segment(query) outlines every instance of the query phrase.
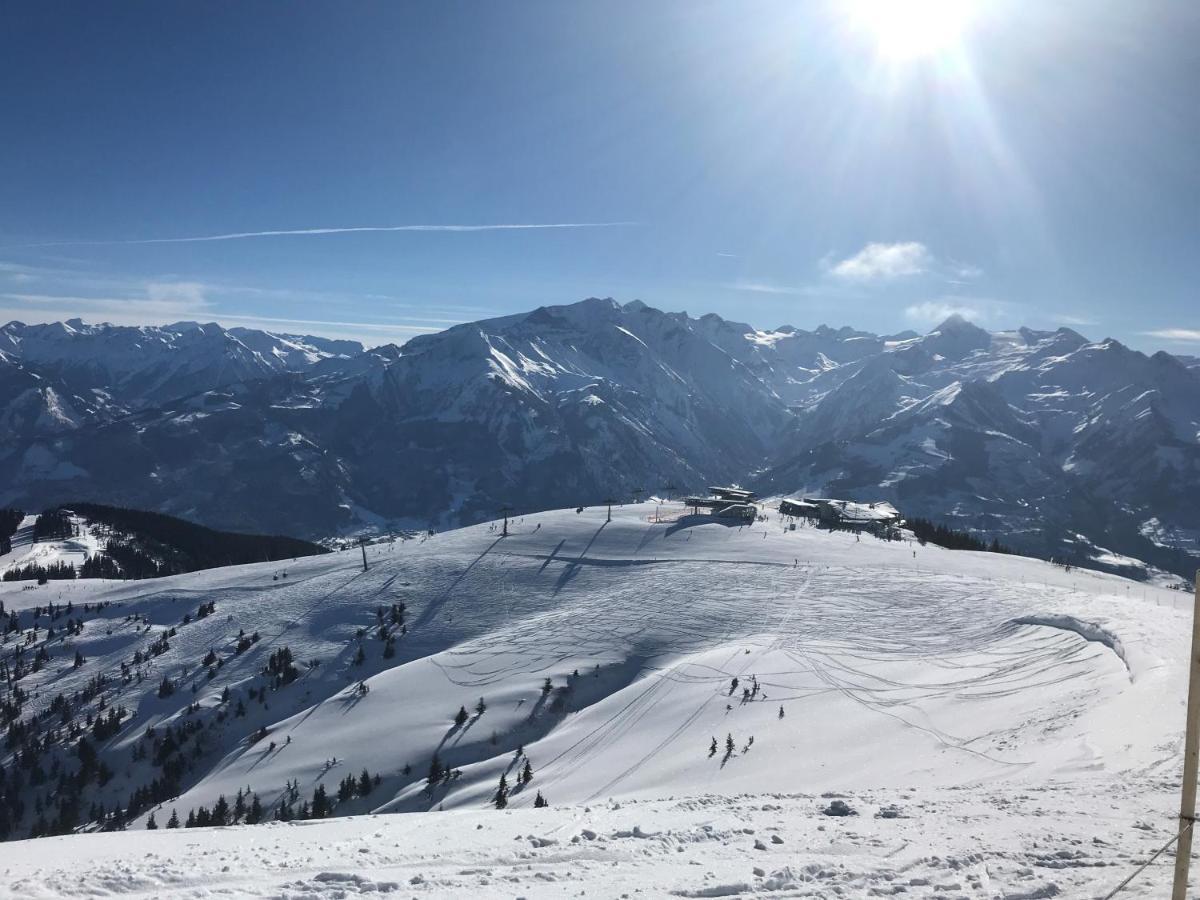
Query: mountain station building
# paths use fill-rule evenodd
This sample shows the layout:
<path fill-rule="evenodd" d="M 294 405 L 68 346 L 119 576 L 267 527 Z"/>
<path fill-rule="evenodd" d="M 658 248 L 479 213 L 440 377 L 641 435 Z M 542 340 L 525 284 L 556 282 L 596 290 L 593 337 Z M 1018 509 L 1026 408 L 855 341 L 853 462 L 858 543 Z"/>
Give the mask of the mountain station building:
<path fill-rule="evenodd" d="M 883 528 L 900 524 L 902 520 L 899 512 L 892 504 L 885 501 L 866 503 L 826 498 L 806 498 L 802 499 L 785 499 L 780 502 L 779 513 L 784 516 L 803 517 L 831 527 L 866 529 Z"/>
<path fill-rule="evenodd" d="M 742 519 L 753 521 L 757 516 L 759 511 L 755 503 L 756 493 L 735 487 L 710 486 L 709 495 L 705 497 L 698 496 L 685 498 L 684 503 L 693 508 L 695 514 L 699 514 L 700 509 L 710 509 L 713 516 Z"/>

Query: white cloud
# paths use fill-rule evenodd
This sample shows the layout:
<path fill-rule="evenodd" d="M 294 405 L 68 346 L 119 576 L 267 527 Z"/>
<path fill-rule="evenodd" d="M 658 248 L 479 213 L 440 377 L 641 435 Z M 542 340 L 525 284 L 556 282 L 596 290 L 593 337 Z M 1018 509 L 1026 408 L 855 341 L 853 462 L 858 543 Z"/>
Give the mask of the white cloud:
<path fill-rule="evenodd" d="M 1167 328 L 1143 332 L 1142 335 L 1169 341 L 1185 343 L 1200 343 L 1200 329 L 1174 328 Z"/>
<path fill-rule="evenodd" d="M 915 241 L 891 243 L 869 243 L 857 253 L 833 265 L 830 271 L 836 277 L 851 281 L 866 281 L 889 280 L 900 277 L 920 274 L 927 271 L 933 264 L 934 258 L 925 245 Z"/>

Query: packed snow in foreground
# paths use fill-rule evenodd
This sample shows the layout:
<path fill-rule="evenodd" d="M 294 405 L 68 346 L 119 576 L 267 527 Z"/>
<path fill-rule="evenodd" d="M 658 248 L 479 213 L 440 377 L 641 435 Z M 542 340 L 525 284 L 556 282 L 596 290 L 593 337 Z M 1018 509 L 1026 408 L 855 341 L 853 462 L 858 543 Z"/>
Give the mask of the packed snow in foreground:
<path fill-rule="evenodd" d="M 7 608 L 108 600 L 109 627 L 91 621 L 74 643 L 88 661 L 76 671 L 64 655 L 29 679 L 39 704 L 119 665 L 168 626 L 178 630 L 146 681 L 117 688 L 108 701 L 133 713 L 101 750 L 112 761 L 114 801 L 154 773 L 130 754 L 146 732 L 198 717 L 210 741 L 182 795 L 154 808 L 159 831 L 82 835 L 0 845 L 0 893 L 12 896 L 343 896 L 382 891 L 417 897 L 726 896 L 1100 897 L 1170 836 L 1179 774 L 1190 596 L 1019 557 L 956 551 L 767 522 L 736 526 L 697 516 L 656 524 L 653 503 L 619 509 L 551 512 L 518 519 L 505 539 L 489 524 L 368 550 L 369 572 L 356 551 L 277 565 L 245 566 L 140 583 L 60 582 L 37 590 L 0 589 Z M 251 788 L 269 811 L 296 781 L 304 798 L 365 769 L 380 779 L 370 794 L 339 802 L 332 821 L 166 831 L 166 819 Z M 321 661 L 238 717 L 216 715 L 258 687 L 268 656 L 287 645 L 297 661 Z M 408 618 L 390 659 L 374 634 L 378 608 L 404 602 Z M 1128 897 L 1161 896 L 1170 876 L 1168 855 L 1130 886 Z M 502 773 L 512 784 L 527 759 L 535 777 L 511 791 L 504 811 L 489 806 Z M 429 790 L 424 779 L 434 753 L 459 775 Z M 263 638 L 236 656 L 230 649 L 240 629 Z M 211 648 L 227 662 L 208 680 L 201 660 Z M 183 615 L 210 601 L 216 613 L 180 627 Z M 162 699 L 152 689 L 166 676 L 181 687 Z M 551 808 L 531 809 L 538 791 Z"/>

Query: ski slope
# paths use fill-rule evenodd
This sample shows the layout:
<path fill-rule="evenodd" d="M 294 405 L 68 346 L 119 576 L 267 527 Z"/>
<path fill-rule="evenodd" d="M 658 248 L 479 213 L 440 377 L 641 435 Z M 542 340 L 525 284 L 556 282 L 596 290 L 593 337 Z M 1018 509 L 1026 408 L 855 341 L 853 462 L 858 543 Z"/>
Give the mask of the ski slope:
<path fill-rule="evenodd" d="M 78 527 L 80 534 L 74 537 L 34 542 L 33 531 L 37 515 L 26 515 L 11 538 L 12 549 L 8 553 L 0 554 L 0 575 L 9 570 L 23 567 L 32 564 L 47 566 L 55 564 L 72 564 L 78 570 L 89 556 L 95 555 L 103 549 L 104 539 L 96 535 L 84 518 L 77 516 L 70 517 L 72 523 Z"/>
<path fill-rule="evenodd" d="M 116 774 L 103 795 L 111 806 L 154 773 L 130 754 L 147 729 L 180 722 L 194 699 L 211 743 L 180 796 L 156 810 L 157 822 L 249 787 L 270 807 L 294 779 L 304 795 L 366 769 L 382 779 L 370 796 L 338 804 L 336 822 L 47 839 L 0 846 L 9 895 L 321 896 L 393 887 L 416 896 L 563 896 L 566 891 L 611 897 L 642 887 L 651 895 L 868 896 L 903 885 L 909 896 L 1095 897 L 1169 834 L 1181 743 L 1190 595 L 1028 559 L 785 526 L 774 514 L 750 527 L 683 515 L 659 524 L 653 502 L 619 508 L 554 511 L 514 520 L 505 538 L 495 522 L 368 549 L 368 571 L 358 550 L 294 561 L 214 570 L 148 582 L 55 582 L 35 590 L 0 586 L 7 609 L 57 603 L 111 603 L 24 685 L 41 705 L 120 665 L 171 625 L 170 649 L 144 666 L 141 683 L 116 686 L 106 699 L 134 713 L 101 750 Z M 300 664 L 301 678 L 218 723 L 222 691 L 245 699 L 270 653 L 286 644 Z M 406 628 L 392 659 L 383 659 L 375 609 L 407 605 Z M 487 806 L 502 772 L 514 782 L 521 748 L 536 774 L 501 813 Z M 462 774 L 429 793 L 423 780 L 433 753 Z M 861 813 L 845 819 L 820 815 L 833 793 Z M 1154 896 L 1164 877 L 1154 869 L 1130 896 Z M 483 697 L 487 711 L 456 727 L 453 715 Z M 225 662 L 209 680 L 200 661 L 211 647 Z M 240 656 L 232 651 L 240 629 L 262 639 Z M 211 600 L 216 614 L 180 626 L 183 616 Z M 182 689 L 161 700 L 153 690 L 166 675 Z M 554 809 L 529 810 L 539 789 Z M 438 816 L 367 816 L 445 810 Z M 874 817 L 894 804 L 901 818 Z M 633 873 L 612 880 L 613 863 Z M 88 662 L 71 669 L 76 648 Z M 761 690 L 742 700 L 754 678 Z"/>

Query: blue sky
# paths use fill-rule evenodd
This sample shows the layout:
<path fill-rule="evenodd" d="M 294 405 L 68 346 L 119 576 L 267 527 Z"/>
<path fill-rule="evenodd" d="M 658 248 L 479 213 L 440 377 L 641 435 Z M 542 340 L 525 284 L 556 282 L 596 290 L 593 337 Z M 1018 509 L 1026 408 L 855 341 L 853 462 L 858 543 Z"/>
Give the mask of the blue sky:
<path fill-rule="evenodd" d="M 0 319 L 158 322 L 191 319 L 360 338 L 373 345 L 481 317 L 598 296 L 738 319 L 754 326 L 844 324 L 880 332 L 927 328 L 957 310 L 989 328 L 1069 325 L 1094 338 L 1113 336 L 1140 348 L 1200 353 L 1200 53 L 1200 4 L 1185 2 L 898 0 L 899 21 L 884 0 L 725 3 L 573 2 L 412 3 L 14 2 L 5 5 L 0 40 Z"/>

